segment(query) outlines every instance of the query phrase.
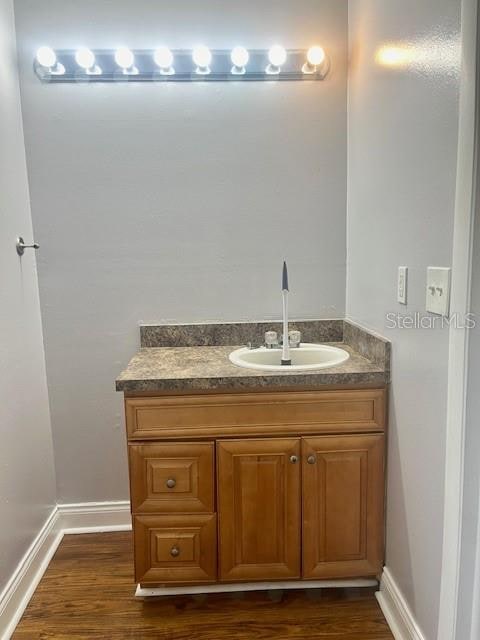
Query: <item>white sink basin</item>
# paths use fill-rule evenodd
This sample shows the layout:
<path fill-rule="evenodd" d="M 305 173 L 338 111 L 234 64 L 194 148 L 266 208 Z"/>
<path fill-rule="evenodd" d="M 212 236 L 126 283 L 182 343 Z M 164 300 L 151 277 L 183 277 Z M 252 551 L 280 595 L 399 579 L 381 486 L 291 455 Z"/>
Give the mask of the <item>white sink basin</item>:
<path fill-rule="evenodd" d="M 290 350 L 292 365 L 281 365 L 282 349 L 268 349 L 264 347 L 253 349 L 246 347 L 238 349 L 229 354 L 229 358 L 232 363 L 240 367 L 256 370 L 271 371 L 301 371 L 322 369 L 341 364 L 350 358 L 348 352 L 340 348 L 326 345 L 303 343 L 300 347 Z"/>

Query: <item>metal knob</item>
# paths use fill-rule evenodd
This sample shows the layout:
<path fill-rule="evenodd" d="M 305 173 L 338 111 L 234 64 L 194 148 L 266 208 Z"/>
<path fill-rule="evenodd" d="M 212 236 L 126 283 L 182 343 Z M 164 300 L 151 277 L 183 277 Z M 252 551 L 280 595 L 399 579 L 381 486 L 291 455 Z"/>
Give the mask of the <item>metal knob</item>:
<path fill-rule="evenodd" d="M 18 237 L 16 243 L 16 250 L 18 255 L 21 256 L 24 254 L 25 249 L 30 248 L 34 249 L 36 250 L 40 248 L 38 243 L 34 243 L 30 245 L 25 244 L 24 240 L 22 237 Z"/>
<path fill-rule="evenodd" d="M 294 455 L 290 456 L 290 461 L 292 464 L 296 464 L 298 461 L 298 457 L 297 455 Z"/>
<path fill-rule="evenodd" d="M 176 485 L 176 480 L 173 478 L 169 478 L 166 483 L 166 486 L 171 489 L 172 487 L 173 489 Z"/>
<path fill-rule="evenodd" d="M 312 465 L 316 463 L 316 456 L 312 454 L 307 457 L 307 463 Z"/>
<path fill-rule="evenodd" d="M 172 557 L 178 557 L 180 554 L 180 549 L 177 547 L 175 546 L 171 549 L 170 553 Z"/>

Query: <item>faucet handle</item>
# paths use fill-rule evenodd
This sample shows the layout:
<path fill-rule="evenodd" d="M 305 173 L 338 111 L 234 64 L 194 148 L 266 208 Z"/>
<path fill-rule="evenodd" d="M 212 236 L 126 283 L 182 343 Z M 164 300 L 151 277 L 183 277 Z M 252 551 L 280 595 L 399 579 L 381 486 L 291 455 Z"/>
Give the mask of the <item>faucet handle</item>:
<path fill-rule="evenodd" d="M 290 347 L 294 348 L 298 348 L 300 346 L 301 340 L 301 332 L 297 330 L 291 330 L 288 335 Z"/>
<path fill-rule="evenodd" d="M 265 332 L 265 344 L 267 348 L 272 348 L 278 345 L 278 335 L 276 331 L 269 331 Z"/>

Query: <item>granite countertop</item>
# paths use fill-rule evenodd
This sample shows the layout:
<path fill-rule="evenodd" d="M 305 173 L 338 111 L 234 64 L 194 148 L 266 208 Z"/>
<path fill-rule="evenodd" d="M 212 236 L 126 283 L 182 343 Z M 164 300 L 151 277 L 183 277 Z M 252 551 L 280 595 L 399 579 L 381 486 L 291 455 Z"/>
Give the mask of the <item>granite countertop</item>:
<path fill-rule="evenodd" d="M 376 362 L 361 355 L 354 348 L 343 341 L 325 343 L 343 348 L 351 354 L 349 360 L 339 365 L 324 369 L 299 372 L 268 372 L 247 369 L 235 366 L 229 361 L 228 356 L 236 347 L 232 345 L 210 346 L 144 347 L 134 356 L 126 368 L 116 380 L 116 390 L 131 393 L 140 392 L 198 390 L 231 390 L 261 387 L 311 387 L 327 385 L 385 385 L 388 381 L 389 367 L 387 363 Z"/>

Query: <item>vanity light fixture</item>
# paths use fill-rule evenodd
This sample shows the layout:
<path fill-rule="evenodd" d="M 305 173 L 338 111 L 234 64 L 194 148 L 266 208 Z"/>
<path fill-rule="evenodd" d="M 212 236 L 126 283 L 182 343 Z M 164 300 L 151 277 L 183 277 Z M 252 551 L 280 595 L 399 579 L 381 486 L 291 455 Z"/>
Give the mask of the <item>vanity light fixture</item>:
<path fill-rule="evenodd" d="M 91 50 L 84 47 L 77 50 L 75 54 L 75 59 L 79 67 L 81 67 L 87 75 L 100 75 L 102 72 L 101 68 L 96 64 L 95 54 Z"/>
<path fill-rule="evenodd" d="M 323 64 L 326 58 L 325 53 L 323 48 L 319 46 L 313 46 L 308 49 L 307 54 L 307 59 L 306 63 L 302 66 L 302 72 L 305 74 L 312 74 L 316 73 L 318 67 Z"/>
<path fill-rule="evenodd" d="M 231 60 L 233 64 L 231 71 L 232 75 L 244 75 L 246 72 L 246 67 L 248 63 L 250 56 L 248 51 L 244 47 L 238 46 L 232 50 L 231 55 Z"/>
<path fill-rule="evenodd" d="M 212 59 L 212 54 L 209 48 L 205 46 L 199 46 L 194 49 L 192 54 L 192 58 L 196 66 L 195 72 L 200 75 L 209 75 L 211 72 L 210 66 Z"/>
<path fill-rule="evenodd" d="M 176 72 L 173 67 L 173 55 L 171 51 L 168 47 L 163 46 L 156 49 L 154 53 L 154 60 L 156 64 L 160 69 L 160 74 L 165 75 L 172 75 Z"/>
<path fill-rule="evenodd" d="M 61 75 L 65 74 L 65 69 L 64 65 L 58 62 L 56 53 L 53 49 L 47 46 L 42 46 L 37 50 L 36 55 L 36 62 L 42 67 L 47 70 L 50 75 Z"/>
<path fill-rule="evenodd" d="M 330 69 L 330 60 L 321 46 L 315 46 L 308 49 L 286 49 L 279 44 L 267 49 L 256 49 L 237 46 L 230 49 L 210 49 L 204 45 L 189 49 L 171 49 L 163 45 L 155 49 L 131 49 L 124 46 L 117 49 L 90 49 L 85 47 L 64 50 L 41 47 L 36 53 L 33 67 L 36 75 L 43 83 L 92 83 L 153 82 L 160 83 L 205 81 L 210 82 L 320 81 L 325 79 Z"/>
<path fill-rule="evenodd" d="M 266 69 L 266 73 L 269 75 L 278 75 L 280 72 L 282 67 L 285 63 L 287 59 L 287 53 L 284 47 L 280 45 L 274 45 L 269 49 L 268 56 L 269 64 Z"/>
<path fill-rule="evenodd" d="M 138 75 L 138 70 L 135 66 L 135 57 L 133 53 L 129 48 L 125 47 L 121 47 L 116 50 L 115 55 L 115 61 L 117 65 L 121 68 L 124 75 Z"/>

